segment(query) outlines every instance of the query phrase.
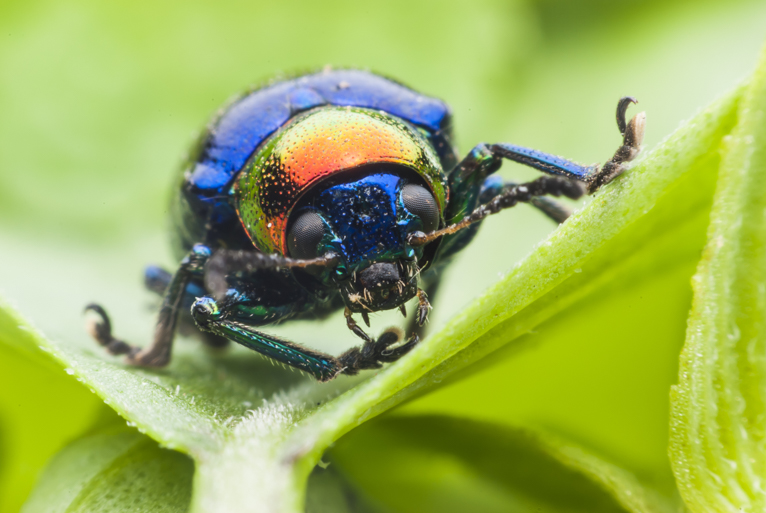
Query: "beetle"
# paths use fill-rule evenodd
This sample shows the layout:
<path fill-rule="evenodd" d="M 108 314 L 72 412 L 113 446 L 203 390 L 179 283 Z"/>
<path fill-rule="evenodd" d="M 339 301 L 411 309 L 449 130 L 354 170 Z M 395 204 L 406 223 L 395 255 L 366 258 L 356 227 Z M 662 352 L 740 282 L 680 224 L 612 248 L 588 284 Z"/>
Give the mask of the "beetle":
<path fill-rule="evenodd" d="M 530 203 L 557 222 L 564 222 L 570 211 L 548 196 L 577 199 L 614 179 L 640 151 L 645 125 L 644 112 L 625 122 L 626 109 L 637 100 L 626 96 L 617 103 L 617 123 L 623 139 L 615 155 L 602 166 L 583 166 L 553 155 L 510 144 L 478 144 L 461 160 L 452 144 L 451 111 L 446 104 L 379 75 L 359 69 L 325 69 L 319 72 L 276 81 L 247 92 L 225 106 L 207 127 L 185 163 L 171 206 L 173 244 L 180 264 L 173 274 L 151 265 L 145 272 L 146 286 L 163 297 L 152 344 L 143 350 L 114 337 L 108 315 L 100 305 L 90 304 L 88 326 L 91 335 L 113 355 L 125 354 L 130 365 L 164 367 L 170 360 L 173 337 L 179 327 L 196 325 L 206 342 L 217 347 L 233 341 L 323 381 L 380 367 L 405 355 L 418 343 L 438 282 L 438 272 L 473 239 L 482 218 L 523 202 Z M 364 343 L 335 357 L 256 329 L 290 319 L 322 318 L 342 308 L 348 326 Z M 388 330 L 374 339 L 353 318 L 358 313 L 369 328 L 369 313 L 398 308 L 406 318 L 405 303 L 416 296 L 418 305 L 406 338 L 399 330 Z M 546 173 L 527 183 L 504 182 L 493 174 L 509 159 Z"/>

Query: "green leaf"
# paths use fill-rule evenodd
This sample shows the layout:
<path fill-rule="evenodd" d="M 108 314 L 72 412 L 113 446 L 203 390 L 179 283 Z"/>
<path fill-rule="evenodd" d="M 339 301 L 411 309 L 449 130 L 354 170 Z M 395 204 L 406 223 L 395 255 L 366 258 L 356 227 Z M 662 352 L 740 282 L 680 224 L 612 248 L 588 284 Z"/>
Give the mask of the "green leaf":
<path fill-rule="evenodd" d="M 672 394 L 671 455 L 680 490 L 691 511 L 763 511 L 766 507 L 766 428 L 766 394 L 766 254 L 766 102 L 766 50 L 758 69 L 746 90 L 738 111 L 737 125 L 731 135 L 724 140 L 720 177 L 712 213 L 707 245 L 694 280 L 694 301 L 688 323 L 687 341 L 682 354 L 679 381 Z"/>
<path fill-rule="evenodd" d="M 70 445 L 54 458 L 41 477 L 40 481 L 24 507 L 21 513 L 87 513 L 96 511 L 123 512 L 148 511 L 160 513 L 184 513 L 187 509 L 191 495 L 193 464 L 189 458 L 177 452 L 159 448 L 155 442 L 149 438 L 123 426 L 90 435 Z"/>
<path fill-rule="evenodd" d="M 62 368 L 36 345 L 38 335 L 6 309 L 0 308 L 0 406 L 0 511 L 18 511 L 48 460 L 73 438 L 97 426 L 113 421 L 116 415 L 93 394 L 65 373 Z"/>
<path fill-rule="evenodd" d="M 389 416 L 361 427 L 339 441 L 332 451 L 332 464 L 338 464 L 349 480 L 387 510 L 401 512 L 455 512 L 470 511 L 495 512 L 520 511 L 551 512 L 667 512 L 678 511 L 642 486 L 634 476 L 572 444 L 543 433 L 445 416 Z"/>
<path fill-rule="evenodd" d="M 198 464 L 192 508 L 198 511 L 295 511 L 301 509 L 306 480 L 327 446 L 354 427 L 411 396 L 418 394 L 506 343 L 620 275 L 620 265 L 634 256 L 645 270 L 683 256 L 689 249 L 684 244 L 655 261 L 636 251 L 650 241 L 675 240 L 677 224 L 667 220 L 691 218 L 709 202 L 704 187 L 698 187 L 703 171 L 715 160 L 718 141 L 729 129 L 738 96 L 734 93 L 697 116 L 616 183 L 597 196 L 493 288 L 440 331 L 417 347 L 409 356 L 333 400 L 326 400 L 359 380 L 341 379 L 328 386 L 297 378 L 287 382 L 281 370 L 271 374 L 255 356 L 237 350 L 218 359 L 207 358 L 198 351 L 179 348 L 169 368 L 157 371 L 127 368 L 102 354 L 85 336 L 76 344 L 50 341 L 34 335 L 34 342 L 44 347 L 123 416 L 164 445 L 189 453 Z"/>
<path fill-rule="evenodd" d="M 442 386 L 438 400 L 479 418 L 501 408 L 491 398 L 497 389 L 545 389 L 533 381 L 472 381 L 502 373 L 529 346 L 575 350 L 589 345 L 605 348 L 634 303 L 598 303 L 597 298 L 615 298 L 623 287 L 636 297 L 646 291 L 636 284 L 667 269 L 670 286 L 647 287 L 658 298 L 664 291 L 677 300 L 704 225 L 717 165 L 717 140 L 731 129 L 736 94 L 695 120 L 582 213 L 480 303 L 450 326 L 459 336 L 443 331 L 406 366 L 393 366 L 353 391 L 337 396 L 374 373 L 322 387 L 286 372 L 240 349 L 216 356 L 179 339 L 170 368 L 158 371 L 135 370 L 103 354 L 81 330 L 81 306 L 94 299 L 106 304 L 122 337 L 138 343 L 149 339 L 153 321 L 138 287 L 141 266 L 164 259 L 165 235 L 159 229 L 171 170 L 195 127 L 233 91 L 272 71 L 333 63 L 371 66 L 451 102 L 464 149 L 481 140 L 508 140 L 589 161 L 614 149 L 613 102 L 620 94 L 636 94 L 649 113 L 649 146 L 678 124 L 678 120 L 725 88 L 748 67 L 753 39 L 761 37 L 762 4 L 714 5 L 702 12 L 694 5 L 613 8 L 604 20 L 584 13 L 582 25 L 565 18 L 557 30 L 541 22 L 533 4 L 490 0 L 478 6 L 454 2 L 436 11 L 431 3 L 341 6 L 256 4 L 226 9 L 195 3 L 154 6 L 149 20 L 143 10 L 85 0 L 64 5 L 3 4 L 0 19 L 6 44 L 0 46 L 0 62 L 7 72 L 0 84 L 0 142 L 0 202 L 3 256 L 2 286 L 49 341 L 3 306 L 13 330 L 0 343 L 15 349 L 0 352 L 0 385 L 11 394 L 0 394 L 0 448 L 13 456 L 0 458 L 0 510 L 15 510 L 45 459 L 67 441 L 103 422 L 103 405 L 88 387 L 153 438 L 192 455 L 197 463 L 193 504 L 200 510 L 300 510 L 306 477 L 315 484 L 329 475 L 312 468 L 330 442 L 391 406 Z M 449 318 L 550 228 L 522 208 L 487 220 L 480 236 L 450 269 L 433 319 Z M 598 453 L 618 447 L 629 455 L 609 460 L 632 470 L 636 454 L 656 455 L 657 439 L 646 452 L 644 426 L 593 402 L 577 413 L 590 423 L 563 424 L 560 431 L 576 439 L 589 437 L 607 441 Z M 297 328 L 300 338 L 336 353 L 356 341 L 341 328 L 327 336 L 315 334 L 327 326 L 317 323 Z M 638 330 L 620 341 L 628 349 L 616 357 L 631 358 L 641 342 Z M 515 374 L 534 378 L 552 362 L 543 353 L 531 368 Z M 577 309 L 603 314 L 590 334 Z M 647 355 L 676 331 L 663 332 L 636 362 L 653 364 Z M 633 396 L 613 389 L 614 403 L 629 410 Z M 55 370 L 35 351 L 43 345 L 58 359 Z M 306 490 L 310 509 L 333 501 Z M 664 408 L 665 401 L 635 408 L 637 416 Z M 623 364 L 611 370 L 629 376 L 640 367 Z M 514 409 L 491 420 L 513 422 Z M 658 328 L 670 326 L 679 301 Z M 528 402 L 546 402 L 546 396 L 528 393 Z M 661 362 L 676 346 L 662 346 Z M 576 403 L 563 400 L 564 411 L 577 409 Z M 733 45 L 721 45 L 719 37 L 737 40 Z M 617 217 L 600 220 L 587 211 Z M 454 395 L 457 385 L 475 384 Z M 496 233 L 513 235 L 514 245 Z M 664 380 L 647 381 L 656 390 Z M 705 58 L 687 60 L 690 51 Z"/>

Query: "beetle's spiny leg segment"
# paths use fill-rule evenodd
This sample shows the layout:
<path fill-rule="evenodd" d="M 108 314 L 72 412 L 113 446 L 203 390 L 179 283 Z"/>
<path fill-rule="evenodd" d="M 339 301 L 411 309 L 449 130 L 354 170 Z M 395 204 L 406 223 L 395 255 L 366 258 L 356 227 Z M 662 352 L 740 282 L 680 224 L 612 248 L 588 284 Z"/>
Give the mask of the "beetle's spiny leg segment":
<path fill-rule="evenodd" d="M 353 318 L 353 314 L 347 306 L 344 311 L 344 316 L 346 320 L 347 326 L 351 331 L 366 342 L 372 342 L 372 339 L 361 329 Z"/>
<path fill-rule="evenodd" d="M 427 295 L 425 291 L 419 288 L 417 292 L 418 304 L 418 314 L 417 318 L 418 326 L 422 327 L 425 323 L 427 319 L 428 314 L 432 307 L 429 302 Z"/>
<path fill-rule="evenodd" d="M 402 332 L 396 328 L 392 328 L 383 333 L 377 340 L 369 340 L 361 347 L 355 347 L 341 354 L 338 359 L 343 368 L 342 374 L 355 375 L 361 370 L 381 368 L 382 363 L 394 362 L 409 352 L 419 341 L 418 335 L 414 335 L 404 344 L 394 347 L 402 338 Z"/>
<path fill-rule="evenodd" d="M 504 209 L 512 207 L 521 202 L 529 202 L 535 197 L 546 195 L 550 195 L 558 197 L 563 195 L 571 199 L 578 199 L 585 194 L 585 185 L 569 178 L 556 176 L 543 176 L 533 181 L 519 184 L 509 188 L 488 202 L 478 207 L 469 215 L 459 222 L 441 229 L 426 234 L 422 232 L 414 232 L 408 236 L 408 243 L 413 246 L 420 246 L 425 245 L 443 236 L 453 234 L 483 219 Z"/>
<path fill-rule="evenodd" d="M 338 255 L 331 253 L 312 259 L 303 260 L 290 258 L 276 254 L 266 254 L 253 250 L 233 250 L 221 249 L 216 252 L 206 265 L 205 272 L 205 287 L 217 297 L 224 294 L 228 288 L 225 276 L 237 272 L 252 272 L 261 269 L 304 268 L 314 266 L 331 266 L 336 264 L 339 259 Z"/>
<path fill-rule="evenodd" d="M 645 112 L 637 113 L 629 122 L 625 122 L 625 114 L 628 107 L 631 103 L 638 103 L 636 99 L 631 97 L 622 97 L 618 103 L 616 115 L 618 127 L 623 138 L 623 143 L 611 159 L 602 166 L 588 185 L 588 192 L 592 193 L 603 185 L 611 181 L 622 173 L 626 169 L 622 164 L 632 161 L 639 154 L 644 137 L 646 118 Z"/>

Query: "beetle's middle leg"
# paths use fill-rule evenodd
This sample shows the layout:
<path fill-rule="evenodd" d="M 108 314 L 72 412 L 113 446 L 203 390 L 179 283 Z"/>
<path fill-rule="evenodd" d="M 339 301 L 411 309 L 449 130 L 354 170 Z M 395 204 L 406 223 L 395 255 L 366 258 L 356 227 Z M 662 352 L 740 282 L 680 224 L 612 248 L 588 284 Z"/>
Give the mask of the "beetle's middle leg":
<path fill-rule="evenodd" d="M 490 215 L 521 202 L 530 202 L 559 223 L 569 216 L 569 210 L 543 197 L 549 195 L 578 199 L 586 193 L 591 193 L 623 172 L 624 164 L 634 159 L 639 153 L 643 139 L 645 126 L 645 113 L 639 113 L 626 123 L 625 114 L 629 105 L 636 102 L 635 98 L 625 97 L 618 102 L 616 114 L 617 125 L 623 138 L 622 144 L 611 159 L 602 166 L 584 166 L 562 158 L 542 152 L 505 143 L 488 145 L 479 144 L 451 171 L 449 177 L 450 189 L 454 196 L 446 213 L 447 227 L 428 233 L 412 233 L 407 241 L 414 246 L 424 245 L 441 237 L 453 235 Z M 528 183 L 504 185 L 490 200 L 482 196 L 486 178 L 499 169 L 504 159 L 511 160 L 550 174 Z M 472 235 L 473 227 L 465 232 L 465 236 L 453 238 L 445 244 L 441 252 L 445 255 L 457 252 Z"/>
<path fill-rule="evenodd" d="M 603 165 L 583 166 L 569 160 L 539 151 L 506 143 L 478 144 L 449 174 L 450 189 L 457 201 L 451 201 L 446 217 L 448 223 L 455 223 L 469 211 L 477 207 L 484 180 L 500 168 L 504 159 L 514 161 L 551 175 L 563 177 L 586 184 L 586 192 L 591 193 L 621 174 L 625 168 L 624 164 L 634 159 L 640 151 L 645 129 L 645 115 L 642 111 L 626 123 L 625 114 L 628 106 L 637 101 L 630 97 L 622 97 L 618 103 L 616 111 L 616 117 L 618 128 L 623 139 L 622 143 L 610 160 Z M 555 219 L 560 216 L 552 205 L 536 200 L 532 203 Z"/>

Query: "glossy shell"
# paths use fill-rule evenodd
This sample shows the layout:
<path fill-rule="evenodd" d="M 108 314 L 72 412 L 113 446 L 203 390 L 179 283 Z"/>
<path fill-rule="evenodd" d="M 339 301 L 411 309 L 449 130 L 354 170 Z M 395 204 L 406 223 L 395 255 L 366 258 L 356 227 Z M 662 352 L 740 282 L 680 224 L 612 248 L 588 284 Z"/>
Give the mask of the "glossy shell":
<path fill-rule="evenodd" d="M 171 206 L 175 250 L 179 258 L 189 250 L 194 243 L 203 242 L 215 247 L 252 248 L 252 243 L 242 226 L 235 209 L 234 198 L 230 192 L 237 177 L 264 142 L 297 116 L 324 106 L 345 106 L 372 109 L 390 114 L 417 128 L 435 150 L 444 170 L 450 170 L 456 163 L 457 157 L 452 146 L 450 129 L 451 115 L 448 106 L 440 100 L 423 95 L 387 78 L 362 70 L 328 70 L 274 82 L 241 95 L 220 111 L 199 139 L 182 170 L 178 192 L 174 197 Z"/>
<path fill-rule="evenodd" d="M 438 157 L 425 138 L 413 127 L 388 114 L 368 109 L 337 107 L 323 107 L 295 118 L 257 153 L 251 164 L 241 174 L 234 188 L 235 205 L 243 226 L 257 248 L 266 253 L 279 252 L 286 255 L 286 232 L 290 214 L 303 195 L 314 186 L 326 179 L 371 164 L 392 164 L 408 168 L 419 176 L 430 188 L 442 212 L 447 202 L 447 187 Z"/>

